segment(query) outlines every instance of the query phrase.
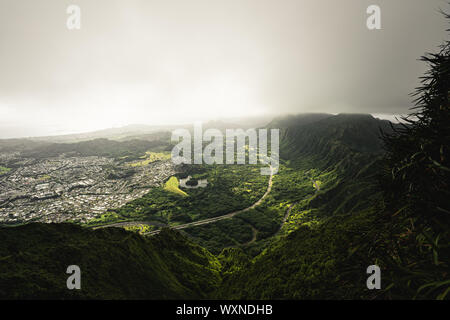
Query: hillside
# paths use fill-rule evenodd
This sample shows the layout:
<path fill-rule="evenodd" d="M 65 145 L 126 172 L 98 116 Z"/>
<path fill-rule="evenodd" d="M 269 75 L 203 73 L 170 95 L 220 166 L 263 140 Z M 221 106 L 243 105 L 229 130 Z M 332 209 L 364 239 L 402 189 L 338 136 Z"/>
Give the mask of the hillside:
<path fill-rule="evenodd" d="M 383 143 L 380 139 L 380 130 L 391 130 L 389 123 L 366 115 L 309 115 L 273 121 L 271 125 L 278 125 L 282 128 L 281 145 L 281 169 L 275 178 L 272 192 L 260 207 L 224 222 L 185 230 L 181 233 L 165 229 L 158 235 L 146 238 L 116 228 L 93 230 L 68 224 L 33 224 L 0 230 L 0 298 L 24 298 L 179 299 L 202 298 L 240 299 L 403 299 L 417 298 L 432 299 L 445 297 L 447 290 L 448 251 L 439 244 L 439 237 L 428 226 L 424 235 L 420 230 L 412 232 L 411 215 L 401 215 L 385 203 L 384 185 L 388 180 L 383 174 L 388 171 L 383 156 Z M 65 288 L 65 270 L 71 263 L 81 266 L 83 291 L 70 291 Z M 379 265 L 383 273 L 382 291 L 371 291 L 366 288 L 366 267 L 373 264 Z M 231 242 L 229 236 L 246 237 L 242 242 Z M 176 209 L 185 212 L 184 203 L 180 202 Z M 209 248 L 214 255 L 195 242 Z M 317 189 L 313 193 L 311 179 Z M 444 233 L 442 243 L 449 238 Z M 251 240 L 251 231 L 257 231 Z M 149 193 L 148 200 L 154 199 Z"/>
<path fill-rule="evenodd" d="M 74 143 L 52 143 L 26 150 L 22 152 L 22 156 L 26 158 L 56 157 L 66 153 L 75 156 L 99 156 L 112 157 L 116 158 L 129 155 L 142 154 L 151 149 L 161 148 L 163 149 L 167 148 L 170 142 L 167 134 L 166 136 L 158 140 L 149 141 L 145 140 L 135 139 L 127 141 L 116 141 L 102 138 Z"/>
<path fill-rule="evenodd" d="M 287 159 L 291 159 L 301 154 L 306 155 L 312 154 L 323 157 L 324 159 L 329 160 L 333 157 L 341 159 L 350 152 L 357 153 L 361 153 L 380 154 L 383 150 L 382 142 L 380 138 L 382 132 L 390 132 L 391 126 L 389 121 L 377 119 L 368 114 L 352 114 L 324 115 L 319 114 L 315 115 L 310 115 L 300 116 L 277 121 L 277 123 L 282 129 L 281 156 Z"/>
<path fill-rule="evenodd" d="M 205 298 L 213 292 L 219 283 L 219 264 L 217 258 L 198 246 L 188 241 L 177 232 L 165 230 L 157 236 L 150 238 L 143 238 L 133 233 L 114 228 L 94 231 L 69 224 L 31 224 L 23 226 L 10 228 L 0 228 L 0 299 L 27 299 L 31 298 L 54 299 L 156 299 Z M 66 281 L 68 276 L 65 272 L 68 266 L 76 264 L 80 267 L 82 275 L 82 290 L 67 290 Z"/>

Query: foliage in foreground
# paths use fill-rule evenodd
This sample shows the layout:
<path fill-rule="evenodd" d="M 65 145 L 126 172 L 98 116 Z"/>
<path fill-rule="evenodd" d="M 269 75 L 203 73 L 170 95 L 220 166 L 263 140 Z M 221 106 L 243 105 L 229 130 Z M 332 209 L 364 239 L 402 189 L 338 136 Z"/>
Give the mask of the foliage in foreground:
<path fill-rule="evenodd" d="M 215 239 L 221 225 L 235 229 L 240 238 L 228 237 L 226 241 L 242 243 L 250 239 L 243 235 L 247 225 L 235 225 L 238 218 L 273 235 L 272 222 L 280 213 L 274 206 L 294 201 L 298 202 L 281 235 L 275 237 L 263 252 L 250 259 L 242 249 L 226 248 L 216 257 L 177 232 L 165 230 L 153 238 L 145 239 L 136 234 L 122 230 L 106 229 L 92 231 L 68 224 L 56 225 L 32 224 L 20 227 L 0 229 L 0 298 L 148 298 L 305 299 L 448 299 L 450 295 L 449 265 L 450 257 L 449 242 L 450 218 L 448 182 L 450 169 L 448 154 L 450 142 L 449 126 L 450 46 L 447 42 L 438 54 L 425 56 L 424 60 L 430 64 L 430 72 L 424 77 L 423 87 L 419 88 L 415 120 L 385 136 L 387 155 L 383 167 L 376 157 L 380 148 L 374 129 L 379 123 L 369 116 L 311 116 L 299 126 L 295 122 L 283 132 L 282 153 L 291 166 L 280 180 L 286 182 L 290 178 L 309 183 L 305 171 L 297 171 L 303 165 L 295 159 L 301 157 L 312 159 L 320 173 L 321 189 L 310 199 L 305 199 L 306 189 L 286 184 L 274 188 L 274 194 L 269 197 L 260 217 L 256 219 L 251 213 L 257 213 L 261 208 L 238 216 L 233 220 L 197 229 L 197 236 L 208 228 L 216 228 L 217 233 L 204 232 L 209 244 L 223 241 Z M 65 288 L 65 270 L 69 264 L 78 264 L 83 271 L 83 291 L 70 291 Z M 382 290 L 368 290 L 366 286 L 366 268 L 373 264 L 380 265 L 382 274 Z M 133 203 L 133 213 L 142 202 L 141 210 L 149 210 L 156 199 L 148 197 Z M 381 184 L 377 184 L 374 175 L 380 172 Z M 222 191 L 227 184 L 224 180 L 220 186 Z"/>
<path fill-rule="evenodd" d="M 69 224 L 31 224 L 19 227 L 0 228 L 0 299 L 27 299 L 31 298 L 48 299 L 181 299 L 206 298 L 215 291 L 219 283 L 219 273 L 220 265 L 217 259 L 204 249 L 188 241 L 177 232 L 164 229 L 158 236 L 151 238 L 144 238 L 134 233 L 115 228 L 92 230 Z M 67 277 L 66 270 L 69 265 L 78 265 L 81 270 L 81 290 L 68 290 L 66 286 Z"/>
<path fill-rule="evenodd" d="M 385 145 L 387 150 L 386 165 L 382 181 L 386 183 L 385 198 L 388 205 L 388 214 L 392 215 L 396 221 L 402 221 L 406 227 L 400 235 L 399 244 L 400 248 L 413 248 L 418 252 L 428 252 L 428 259 L 419 259 L 406 255 L 401 261 L 397 261 L 396 265 L 406 265 L 405 272 L 409 283 L 421 283 L 417 295 L 423 294 L 440 299 L 450 295 L 449 261 L 450 257 L 450 156 L 449 152 L 450 140 L 450 40 L 441 45 L 439 53 L 425 55 L 422 59 L 430 67 L 423 78 L 421 87 L 417 88 L 414 112 L 403 120 L 407 122 L 402 128 L 398 128 L 395 133 L 384 137 Z"/>

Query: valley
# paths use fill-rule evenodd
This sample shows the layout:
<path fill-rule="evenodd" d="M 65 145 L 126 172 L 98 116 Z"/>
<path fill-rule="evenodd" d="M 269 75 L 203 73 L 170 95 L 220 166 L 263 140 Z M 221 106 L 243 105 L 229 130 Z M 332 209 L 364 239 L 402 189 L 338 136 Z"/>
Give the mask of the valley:
<path fill-rule="evenodd" d="M 391 131 L 390 124 L 367 115 L 324 115 L 320 114 L 274 119 L 267 127 L 281 127 L 280 158 L 278 170 L 269 176 L 261 175 L 261 165 L 205 165 L 175 165 L 165 157 L 171 144 L 165 139 L 149 147 L 145 141 L 129 143 L 100 140 L 60 145 L 46 145 L 20 151 L 1 152 L 0 166 L 7 168 L 0 177 L 2 191 L 0 241 L 0 285 L 20 297 L 34 296 L 95 298 L 114 298 L 178 299 L 188 297 L 230 299 L 260 299 L 397 298 L 417 292 L 417 286 L 431 281 L 417 276 L 412 289 L 392 289 L 393 284 L 403 282 L 392 234 L 404 234 L 410 226 L 402 221 L 394 223 L 385 215 L 384 193 L 377 182 L 383 167 L 383 155 L 378 130 Z M 61 276 L 47 265 L 65 265 L 75 257 L 89 280 L 97 278 L 94 270 L 103 270 L 108 276 L 82 292 L 68 293 L 57 287 Z M 365 289 L 365 268 L 376 260 L 384 272 L 387 289 L 379 293 Z M 402 246 L 402 255 L 424 261 L 413 268 L 429 268 L 426 252 Z M 445 260 L 429 270 L 433 281 L 440 279 L 446 267 Z M 47 279 L 38 287 L 27 289 L 27 278 L 42 275 Z M 204 187 L 192 188 L 179 184 L 189 178 L 195 181 L 208 181 Z M 134 270 L 127 278 L 126 286 L 122 280 L 123 270 Z M 8 270 L 17 264 L 20 269 L 21 278 Z M 40 243 L 35 249 L 29 246 L 33 243 Z M 429 245 L 429 241 L 423 241 L 422 248 Z M 445 259 L 445 253 L 441 252 L 440 259 Z"/>
<path fill-rule="evenodd" d="M 300 318 L 310 306 L 313 316 L 329 310 L 336 316 L 335 300 L 450 300 L 450 4 L 441 0 L 355 1 L 272 0 L 216 1 L 194 0 L 154 1 L 116 1 L 0 0 L 0 179 L 0 300 L 106 300 L 98 310 L 154 317 L 171 318 Z M 52 310 L 47 303 L 33 303 L 32 308 L 22 308 L 20 304 L 6 302 L 14 315 L 27 310 L 37 315 L 40 304 L 46 317 Z M 393 314 L 369 302 L 376 313 Z M 69 311 L 93 315 L 77 305 Z M 326 308 L 327 303 L 309 300 L 333 300 L 333 308 Z M 345 302 L 342 313 L 347 317 L 351 313 Z M 403 316 L 415 309 L 401 307 Z"/>

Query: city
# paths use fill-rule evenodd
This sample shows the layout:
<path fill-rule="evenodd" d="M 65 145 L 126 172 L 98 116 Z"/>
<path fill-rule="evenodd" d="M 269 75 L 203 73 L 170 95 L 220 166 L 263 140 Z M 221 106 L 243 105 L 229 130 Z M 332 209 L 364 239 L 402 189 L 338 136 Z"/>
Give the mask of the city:
<path fill-rule="evenodd" d="M 119 163 L 111 158 L 96 156 L 80 157 L 62 155 L 58 157 L 42 159 L 30 159 L 22 160 L 19 167 L 8 171 L 0 175 L 0 222 L 13 224 L 33 221 L 53 223 L 68 221 L 84 223 L 100 215 L 109 209 L 117 208 L 132 200 L 141 197 L 153 187 L 158 186 L 166 179 L 175 173 L 174 164 L 169 160 L 158 160 L 143 166 L 131 166 L 127 164 Z M 0 155 L 0 161 L 13 161 L 20 156 L 16 153 L 5 153 Z"/>

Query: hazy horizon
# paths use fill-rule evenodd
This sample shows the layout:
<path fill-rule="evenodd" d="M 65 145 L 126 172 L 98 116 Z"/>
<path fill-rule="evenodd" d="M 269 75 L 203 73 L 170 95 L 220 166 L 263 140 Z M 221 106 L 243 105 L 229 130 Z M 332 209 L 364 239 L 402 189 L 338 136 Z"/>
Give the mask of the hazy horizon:
<path fill-rule="evenodd" d="M 230 118 L 313 112 L 340 113 L 368 113 L 390 119 L 394 115 L 408 113 L 412 99 L 409 95 L 418 84 L 418 79 L 427 67 L 417 59 L 427 52 L 435 52 L 447 35 L 447 23 L 438 10 L 447 4 L 444 0 L 348 1 L 286 0 L 281 3 L 273 0 L 213 1 L 199 0 L 131 1 L 43 0 L 34 1 L 16 0 L 1 0 L 0 5 L 0 129 L 0 138 L 36 137 L 80 133 L 135 124 L 166 125 Z M 366 28 L 367 6 L 377 3 L 381 8 L 382 29 L 370 31 Z M 81 30 L 67 30 L 67 6 L 77 4 L 81 10 Z"/>
<path fill-rule="evenodd" d="M 162 123 L 157 124 L 133 123 L 123 125 L 106 127 L 101 127 L 90 130 L 80 130 L 70 131 L 62 129 L 51 131 L 52 128 L 46 128 L 46 134 L 40 134 L 30 135 L 24 134 L 22 135 L 0 136 L 0 140 L 17 139 L 39 138 L 54 137 L 70 135 L 80 135 L 84 134 L 88 135 L 94 133 L 108 130 L 123 129 L 129 128 L 131 130 L 138 130 L 139 127 L 147 127 L 147 129 L 154 127 L 156 132 L 158 127 L 167 128 L 180 126 L 183 127 L 188 127 L 194 124 L 194 122 L 182 122 Z M 255 117 L 249 117 L 243 118 L 236 122 L 237 118 L 206 119 L 199 122 L 205 124 L 211 122 L 218 121 L 227 124 L 237 125 L 241 124 L 245 124 L 246 121 L 259 120 L 258 122 L 259 126 L 268 124 L 272 120 L 277 117 L 286 117 L 294 115 L 308 114 L 306 113 L 298 113 L 296 114 L 277 114 Z M 394 123 L 402 121 L 401 117 L 406 115 L 373 114 L 367 113 L 375 118 L 383 120 L 388 120 Z M 340 113 L 328 113 L 331 115 L 337 115 Z M 241 127 L 246 129 L 247 125 Z M 36 132 L 35 128 L 32 132 Z M 267 118 L 267 121 L 262 120 Z M 358 114 L 357 112 L 352 114 Z"/>

